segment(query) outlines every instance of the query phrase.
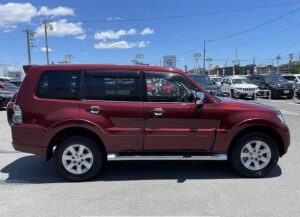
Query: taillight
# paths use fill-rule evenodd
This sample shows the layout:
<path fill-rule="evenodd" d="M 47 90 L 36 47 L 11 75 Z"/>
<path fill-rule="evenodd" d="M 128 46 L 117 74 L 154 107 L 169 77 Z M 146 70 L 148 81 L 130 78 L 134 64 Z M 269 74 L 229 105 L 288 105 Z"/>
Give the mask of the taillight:
<path fill-rule="evenodd" d="M 12 118 L 14 123 L 20 123 L 18 124 L 22 123 L 22 112 L 20 106 L 16 105 L 13 105 L 13 112 L 14 110 L 13 118 Z"/>

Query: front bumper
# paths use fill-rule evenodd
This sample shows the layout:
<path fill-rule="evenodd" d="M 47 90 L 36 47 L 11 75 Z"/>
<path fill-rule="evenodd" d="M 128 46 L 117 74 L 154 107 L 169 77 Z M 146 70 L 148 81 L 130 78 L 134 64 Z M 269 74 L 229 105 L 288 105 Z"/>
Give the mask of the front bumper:
<path fill-rule="evenodd" d="M 293 90 L 288 88 L 283 88 L 285 89 L 273 89 L 271 90 L 272 96 L 277 97 L 283 96 L 287 96 L 289 97 L 293 95 Z"/>
<path fill-rule="evenodd" d="M 9 102 L 10 102 L 11 98 L 12 97 L 0 97 L 0 109 L 2 107 L 6 107 Z"/>

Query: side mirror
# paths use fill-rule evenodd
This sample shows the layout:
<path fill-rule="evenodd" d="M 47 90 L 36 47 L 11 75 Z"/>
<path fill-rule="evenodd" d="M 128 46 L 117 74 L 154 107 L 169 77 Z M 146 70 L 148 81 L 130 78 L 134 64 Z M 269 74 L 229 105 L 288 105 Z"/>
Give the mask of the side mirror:
<path fill-rule="evenodd" d="M 295 79 L 294 82 L 297 83 L 298 81 L 299 80 Z"/>
<path fill-rule="evenodd" d="M 204 104 L 205 94 L 202 92 L 196 92 L 195 95 L 195 103 L 197 106 L 202 105 Z"/>

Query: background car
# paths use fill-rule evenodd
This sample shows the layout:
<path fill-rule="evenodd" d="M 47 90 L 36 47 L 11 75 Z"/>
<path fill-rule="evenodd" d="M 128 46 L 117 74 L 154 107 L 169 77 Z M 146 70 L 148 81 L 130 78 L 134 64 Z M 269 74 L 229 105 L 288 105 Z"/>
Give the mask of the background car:
<path fill-rule="evenodd" d="M 289 99 L 293 98 L 293 84 L 287 81 L 286 79 L 282 78 L 280 74 L 275 73 L 271 73 L 269 74 L 253 75 L 249 76 L 249 78 L 252 82 L 258 86 L 260 90 L 270 90 L 271 92 L 271 97 L 276 98 L 283 96 L 287 97 Z M 268 93 L 264 92 L 265 96 Z"/>
<path fill-rule="evenodd" d="M 232 98 L 237 98 L 250 97 L 253 99 L 254 99 L 255 93 L 255 91 L 259 89 L 257 85 L 253 84 L 249 79 L 243 76 L 228 76 L 230 77 L 225 77 L 222 81 L 222 85 L 221 90 L 225 93 L 226 93 L 230 94 Z"/>
<path fill-rule="evenodd" d="M 215 84 L 213 80 L 210 79 L 210 77 L 204 74 L 191 74 L 190 77 L 195 81 L 201 85 L 204 89 L 212 95 L 214 96 L 219 95 L 223 95 L 223 94 L 219 86 Z"/>
<path fill-rule="evenodd" d="M 295 89 L 299 88 L 300 84 L 300 74 L 282 74 L 281 76 L 288 81 L 293 84 L 293 89 Z"/>
<path fill-rule="evenodd" d="M 0 108 L 5 107 L 11 99 L 19 89 L 16 85 L 10 83 L 4 82 L 0 82 Z"/>
<path fill-rule="evenodd" d="M 12 81 L 8 81 L 5 83 L 10 83 L 16 85 L 18 87 L 20 87 L 22 82 L 23 81 L 10 80 Z"/>
<path fill-rule="evenodd" d="M 210 76 L 210 79 L 214 81 L 216 85 L 218 85 L 220 88 L 222 86 L 221 82 L 223 78 L 224 77 L 218 76 Z"/>

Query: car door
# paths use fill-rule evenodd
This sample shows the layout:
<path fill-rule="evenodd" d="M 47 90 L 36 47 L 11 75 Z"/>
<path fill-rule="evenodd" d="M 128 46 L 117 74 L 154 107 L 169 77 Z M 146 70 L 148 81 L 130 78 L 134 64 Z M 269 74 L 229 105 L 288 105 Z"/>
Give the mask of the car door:
<path fill-rule="evenodd" d="M 199 109 L 196 108 L 192 94 L 196 87 L 186 78 L 180 74 L 161 72 L 145 72 L 145 79 L 144 86 L 146 101 L 144 105 L 145 117 L 144 150 L 160 151 L 181 150 L 209 150 L 213 144 L 216 132 L 217 120 L 215 119 L 213 107 L 208 104 Z M 150 83 L 152 83 L 152 89 L 146 88 L 146 84 Z M 165 84 L 168 84 L 168 91 L 166 91 Z"/>
<path fill-rule="evenodd" d="M 137 151 L 142 150 L 144 123 L 144 115 L 142 97 L 140 73 L 137 71 L 118 71 L 96 70 L 93 70 L 84 72 L 84 86 L 82 95 L 82 99 L 80 107 L 80 118 L 85 120 L 97 126 L 99 132 L 105 141 L 105 145 L 108 147 L 109 151 L 129 151 L 133 150 Z"/>
<path fill-rule="evenodd" d="M 221 88 L 222 91 L 226 93 L 230 93 L 229 79 L 227 78 L 225 78 L 223 82 L 223 84 Z"/>

